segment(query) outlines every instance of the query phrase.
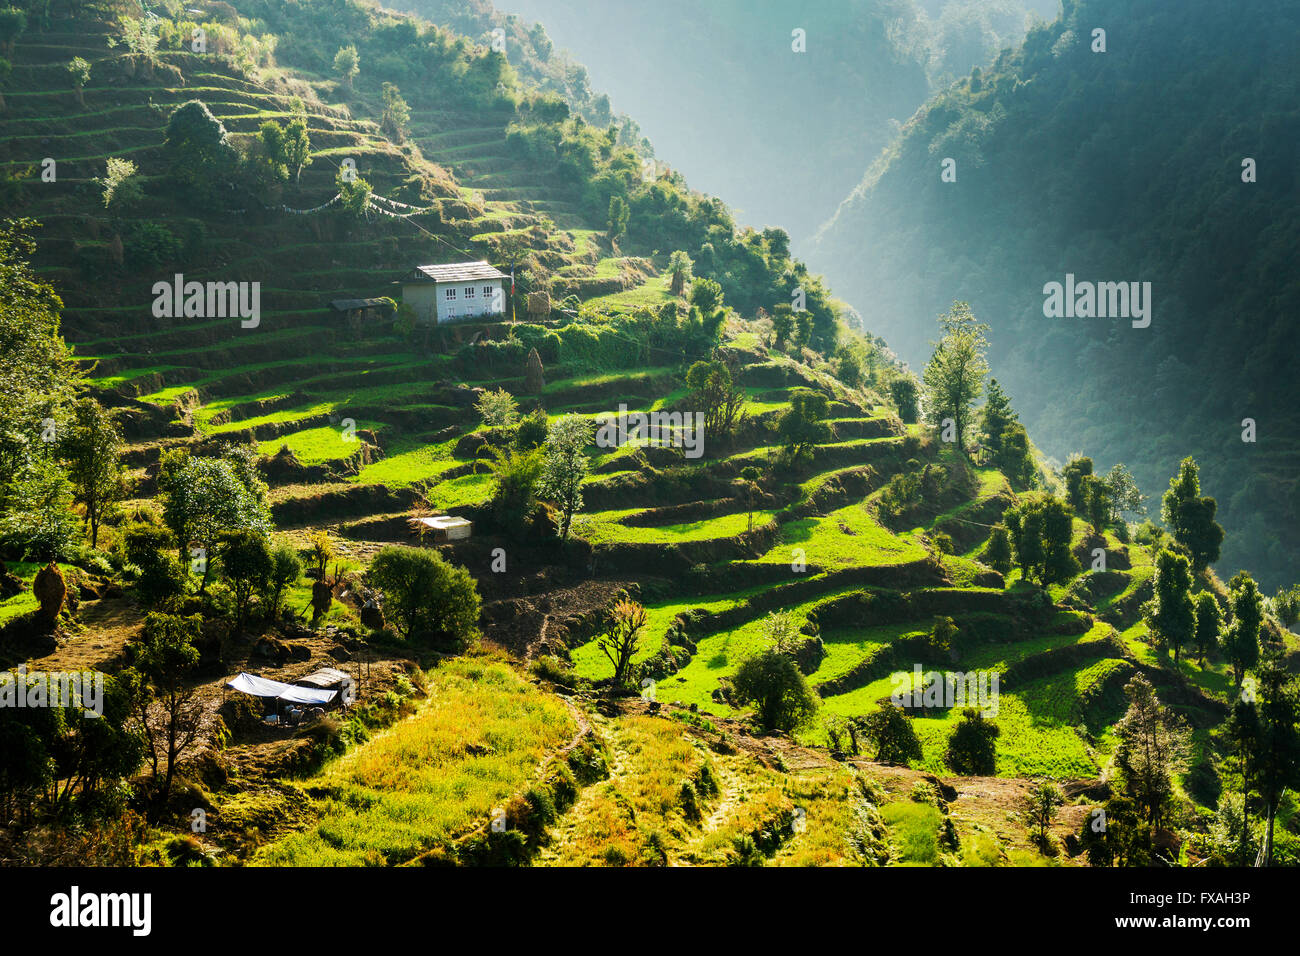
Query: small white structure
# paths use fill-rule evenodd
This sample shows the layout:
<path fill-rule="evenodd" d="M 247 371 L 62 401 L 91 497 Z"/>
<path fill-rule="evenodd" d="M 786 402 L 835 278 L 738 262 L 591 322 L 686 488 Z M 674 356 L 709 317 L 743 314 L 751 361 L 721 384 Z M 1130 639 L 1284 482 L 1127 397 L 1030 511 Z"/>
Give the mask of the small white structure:
<path fill-rule="evenodd" d="M 510 277 L 483 261 L 418 266 L 401 280 L 403 302 L 414 308 L 417 324 L 430 325 L 501 315 L 505 312 L 507 292 L 504 285 Z"/>
<path fill-rule="evenodd" d="M 450 515 L 413 518 L 411 522 L 413 528 L 419 535 L 431 534 L 435 543 L 443 543 L 456 540 L 469 539 L 472 533 L 472 522 L 464 518 Z"/>

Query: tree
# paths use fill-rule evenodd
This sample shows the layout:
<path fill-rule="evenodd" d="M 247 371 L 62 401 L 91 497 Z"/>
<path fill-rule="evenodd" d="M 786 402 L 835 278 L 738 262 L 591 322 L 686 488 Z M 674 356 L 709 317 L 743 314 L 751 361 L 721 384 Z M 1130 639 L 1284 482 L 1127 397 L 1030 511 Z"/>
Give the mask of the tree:
<path fill-rule="evenodd" d="M 252 596 L 256 592 L 265 591 L 274 567 L 269 541 L 264 533 L 239 529 L 224 536 L 219 549 L 223 577 L 230 586 L 235 598 L 236 626 L 242 629 L 247 620 L 247 615 Z"/>
<path fill-rule="evenodd" d="M 1072 456 L 1061 472 L 1061 477 L 1066 489 L 1065 500 L 1077 516 L 1085 517 L 1087 513 L 1087 490 L 1084 481 L 1093 475 L 1093 462 L 1090 457 Z"/>
<path fill-rule="evenodd" d="M 306 118 L 297 116 L 286 126 L 283 142 L 284 160 L 289 170 L 293 172 L 295 183 L 299 182 L 302 169 L 312 163 L 310 138 Z"/>
<path fill-rule="evenodd" d="M 409 106 L 400 94 L 399 88 L 390 82 L 384 80 L 381 91 L 383 109 L 381 119 L 381 128 L 395 141 L 400 143 L 405 140 L 410 121 L 411 113 Z"/>
<path fill-rule="evenodd" d="M 484 391 L 475 406 L 481 415 L 483 425 L 490 429 L 509 429 L 518 421 L 518 405 L 513 396 L 502 387 L 494 391 Z"/>
<path fill-rule="evenodd" d="M 1279 657 L 1270 656 L 1257 671 L 1259 688 L 1257 749 L 1253 761 L 1258 790 L 1263 802 L 1266 824 L 1264 840 L 1256 865 L 1272 866 L 1275 823 L 1279 807 L 1286 791 L 1300 789 L 1300 730 L 1296 727 L 1300 717 L 1300 704 L 1293 676 Z"/>
<path fill-rule="evenodd" d="M 168 120 L 163 147 L 163 152 L 173 176 L 184 185 L 196 188 L 210 188 L 213 183 L 224 181 L 236 167 L 237 156 L 223 124 L 212 114 L 207 105 L 198 100 L 190 100 L 176 109 Z"/>
<path fill-rule="evenodd" d="M 271 182 L 281 182 L 287 180 L 289 173 L 289 168 L 286 160 L 285 131 L 276 120 L 266 120 L 260 125 L 258 135 L 258 154 L 257 158 L 258 168 L 263 176 Z"/>
<path fill-rule="evenodd" d="M 370 183 L 362 177 L 346 178 L 341 169 L 336 178 L 336 184 L 340 197 L 340 208 L 343 213 L 357 219 L 363 219 L 367 217 L 371 202 L 372 188 Z"/>
<path fill-rule="evenodd" d="M 27 27 L 27 17 L 25 11 L 13 6 L 0 8 L 0 47 L 6 56 L 12 56 L 16 41 L 25 31 Z"/>
<path fill-rule="evenodd" d="M 106 410 L 93 399 L 88 397 L 80 400 L 74 405 L 72 423 L 66 434 L 61 450 L 78 501 L 84 506 L 92 547 L 97 546 L 100 525 L 124 494 L 123 469 L 121 462 L 122 437 L 113 413 Z"/>
<path fill-rule="evenodd" d="M 734 428 L 744 419 L 742 409 L 746 400 L 745 392 L 739 385 L 732 367 L 720 359 L 695 362 L 687 372 L 686 383 L 691 391 L 687 398 L 687 408 L 702 410 L 704 414 L 704 434 L 725 439 L 731 435 Z"/>
<path fill-rule="evenodd" d="M 794 316 L 792 308 L 789 304 L 782 303 L 775 307 L 772 316 L 774 339 L 773 345 L 778 349 L 782 348 L 790 338 L 794 328 Z"/>
<path fill-rule="evenodd" d="M 913 728 L 911 718 L 900 708 L 887 701 L 882 701 L 877 710 L 869 714 L 860 721 L 864 738 L 873 743 L 876 750 L 876 760 L 882 763 L 907 766 L 910 761 L 922 759 L 923 754 L 921 744 Z"/>
<path fill-rule="evenodd" d="M 333 70 L 340 78 L 345 95 L 352 92 L 354 78 L 359 74 L 359 56 L 355 45 L 348 45 L 337 50 L 333 62 Z"/>
<path fill-rule="evenodd" d="M 828 412 L 828 402 L 824 393 L 806 388 L 795 388 L 790 395 L 790 407 L 781 416 L 777 424 L 777 433 L 789 455 L 794 460 L 810 455 L 813 447 L 830 440 L 831 428 L 824 420 Z"/>
<path fill-rule="evenodd" d="M 1002 574 L 1007 574 L 1011 569 L 1011 541 L 1006 526 L 1000 523 L 993 528 L 984 551 L 984 561 L 988 566 Z"/>
<path fill-rule="evenodd" d="M 117 157 L 109 157 L 106 162 L 106 175 L 94 181 L 101 186 L 104 206 L 111 209 L 121 209 L 139 200 L 142 194 L 140 183 L 136 178 L 137 168 L 135 162 Z"/>
<path fill-rule="evenodd" d="M 139 572 L 136 581 L 136 593 L 142 604 L 149 608 L 157 608 L 169 605 L 185 593 L 186 568 L 173 553 L 177 547 L 175 536 L 169 529 L 145 523 L 136 523 L 129 526 L 122 535 L 123 547 L 127 559 Z"/>
<path fill-rule="evenodd" d="M 1016 414 L 1012 408 L 1009 397 L 995 378 L 991 378 L 988 386 L 987 397 L 980 416 L 980 426 L 984 443 L 991 453 L 991 457 L 996 458 L 1002 450 L 1003 433 L 1009 426 L 1019 422 Z"/>
<path fill-rule="evenodd" d="M 1300 585 L 1294 585 L 1289 588 L 1280 588 L 1273 600 L 1273 607 L 1279 621 L 1288 629 L 1292 629 L 1300 618 Z"/>
<path fill-rule="evenodd" d="M 535 509 L 537 501 L 537 487 L 542 471 L 542 457 L 539 451 L 510 448 L 505 450 L 493 449 L 493 457 L 488 466 L 495 477 L 495 485 L 490 507 L 497 525 L 508 532 L 515 532 L 521 529 Z"/>
<path fill-rule="evenodd" d="M 147 754 L 156 783 L 161 771 L 163 779 L 156 796 L 161 804 L 170 793 L 174 773 L 179 760 L 199 738 L 204 721 L 204 707 L 195 687 L 188 684 L 189 677 L 201 657 L 193 642 L 200 636 L 202 619 L 198 614 L 186 617 L 151 611 L 146 617 L 140 641 L 130 647 L 131 668 L 139 674 L 140 690 L 136 698 L 140 725 L 148 741 Z"/>
<path fill-rule="evenodd" d="M 1079 572 L 1079 565 L 1069 549 L 1072 536 L 1072 523 L 1070 514 L 1061 500 L 1049 494 L 1030 495 L 1020 506 L 1007 510 L 1004 519 L 1010 535 L 1016 560 L 1026 580 L 1036 580 L 1043 587 L 1067 581 Z"/>
<path fill-rule="evenodd" d="M 263 498 L 258 494 L 265 491 L 249 485 L 250 479 L 237 473 L 237 466 L 228 459 L 193 458 L 186 455 L 179 459 L 164 460 L 159 476 L 159 486 L 163 494 L 164 519 L 176 538 L 180 560 L 186 561 L 188 548 L 197 548 L 203 561 L 200 593 L 205 593 L 211 564 L 209 559 L 217 542 L 224 534 L 238 531 L 270 532 L 270 517 Z"/>
<path fill-rule="evenodd" d="M 693 262 L 685 251 L 679 249 L 672 253 L 666 270 L 670 277 L 670 292 L 677 297 L 683 295 L 686 286 L 691 280 L 693 276 Z"/>
<path fill-rule="evenodd" d="M 747 510 L 747 531 L 753 531 L 753 515 L 756 498 L 761 490 L 758 484 L 762 477 L 762 471 L 755 466 L 747 466 L 741 469 L 739 476 L 746 494 Z"/>
<path fill-rule="evenodd" d="M 86 60 L 78 56 L 73 58 L 67 66 L 80 106 L 85 107 L 84 94 L 84 87 L 89 82 L 91 71 L 91 64 Z"/>
<path fill-rule="evenodd" d="M 296 550 L 288 543 L 281 543 L 274 548 L 271 555 L 271 567 L 263 597 L 266 605 L 267 618 L 274 621 L 278 616 L 285 589 L 297 583 L 303 573 L 303 563 Z"/>
<path fill-rule="evenodd" d="M 1112 517 L 1113 509 L 1108 486 L 1103 479 L 1090 475 L 1085 477 L 1083 482 L 1085 509 L 1082 516 L 1086 518 L 1095 534 L 1101 536 Z"/>
<path fill-rule="evenodd" d="M 597 639 L 597 646 L 614 667 L 613 684 L 616 688 L 624 686 L 629 678 L 631 665 L 639 645 L 641 633 L 647 622 L 646 609 L 641 605 L 626 598 L 616 603 L 602 633 Z"/>
<path fill-rule="evenodd" d="M 1166 649 L 1172 649 L 1176 665 L 1181 649 L 1192 644 L 1197 634 L 1196 606 L 1191 594 L 1192 580 L 1189 562 L 1183 555 L 1167 550 L 1163 550 L 1157 555 L 1153 598 L 1144 608 L 1144 619 L 1158 645 Z"/>
<path fill-rule="evenodd" d="M 1056 783 L 1045 780 L 1040 780 L 1033 783 L 1030 788 L 1019 800 L 1018 815 L 1027 828 L 1034 831 L 1033 840 L 1041 847 L 1046 847 L 1048 839 L 1048 830 L 1055 819 L 1058 811 L 1065 803 L 1064 794 Z"/>
<path fill-rule="evenodd" d="M 607 237 L 613 245 L 627 232 L 630 215 L 630 211 L 626 202 L 621 196 L 615 195 L 610 198 L 607 220 Z"/>
<path fill-rule="evenodd" d="M 957 774 L 967 776 L 991 776 L 996 774 L 996 740 L 1000 734 L 1000 728 L 994 723 L 986 719 L 978 709 L 968 707 L 963 709 L 962 716 L 950 735 L 944 757 L 945 763 Z"/>
<path fill-rule="evenodd" d="M 770 649 L 788 656 L 793 656 L 800 637 L 800 632 L 792 615 L 784 611 L 772 611 L 764 618 L 761 625 L 764 638 Z"/>
<path fill-rule="evenodd" d="M 919 406 L 920 390 L 915 379 L 910 376 L 903 376 L 890 381 L 890 395 L 902 421 L 909 424 L 917 422 L 920 414 Z"/>
<path fill-rule="evenodd" d="M 582 483 L 588 472 L 589 462 L 585 450 L 591 439 L 591 424 L 583 417 L 571 414 L 563 416 L 551 424 L 546 440 L 542 447 L 542 467 L 537 486 L 539 496 L 556 502 L 561 512 L 559 532 L 562 541 L 567 541 L 573 515 L 582 507 Z"/>
<path fill-rule="evenodd" d="M 1104 478 L 1112 506 L 1112 523 L 1123 522 L 1130 513 L 1136 518 L 1146 517 L 1147 510 L 1144 504 L 1145 498 L 1140 491 L 1132 475 L 1124 464 L 1116 463 Z"/>
<path fill-rule="evenodd" d="M 943 333 L 924 371 L 923 380 L 925 387 L 924 403 L 927 418 L 931 425 L 939 427 L 944 419 L 952 419 L 955 425 L 957 444 L 963 448 L 971 417 L 973 404 L 982 394 L 984 377 L 988 372 L 986 326 L 977 322 L 966 302 L 955 302 L 951 310 L 939 318 Z"/>
<path fill-rule="evenodd" d="M 1125 792 L 1135 800 L 1149 824 L 1154 827 L 1160 826 L 1165 805 L 1174 792 L 1174 776 L 1185 768 L 1190 746 L 1190 735 L 1181 720 L 1161 705 L 1151 684 L 1139 673 L 1123 689 L 1129 705 L 1124 717 L 1114 726 L 1118 742 L 1115 759 L 1124 781 Z"/>
<path fill-rule="evenodd" d="M 1222 613 L 1217 599 L 1212 591 L 1206 590 L 1198 594 L 1195 612 L 1196 627 L 1195 632 L 1195 644 L 1201 663 L 1204 664 L 1207 655 L 1218 646 L 1221 638 L 1222 622 Z"/>
<path fill-rule="evenodd" d="M 1012 423 L 1003 430 L 999 448 L 991 462 L 1005 474 L 1017 489 L 1028 489 L 1036 484 L 1036 467 L 1026 429 L 1020 423 Z"/>
<path fill-rule="evenodd" d="M 403 638 L 423 636 L 450 650 L 459 651 L 468 646 L 476 636 L 481 601 L 473 578 L 464 568 L 450 564 L 435 551 L 390 545 L 382 549 L 375 557 L 368 572 L 368 578 L 372 585 L 383 592 L 385 616 L 394 621 Z"/>
<path fill-rule="evenodd" d="M 793 731 L 807 723 L 815 713 L 818 701 L 803 675 L 790 657 L 772 648 L 744 660 L 732 679 L 733 697 L 739 704 L 754 704 L 759 725 L 767 730 Z"/>
<path fill-rule="evenodd" d="M 1224 654 L 1232 668 L 1236 685 L 1240 686 L 1247 671 L 1257 664 L 1260 654 L 1259 635 L 1263 620 L 1262 598 L 1252 577 L 1242 570 L 1229 581 L 1228 607 L 1231 622 L 1223 633 L 1222 641 Z"/>
<path fill-rule="evenodd" d="M 1162 518 L 1172 531 L 1176 540 L 1187 549 L 1191 557 L 1193 569 L 1198 573 L 1219 559 L 1224 530 L 1215 520 L 1217 503 L 1213 497 L 1200 496 L 1199 470 L 1195 461 L 1189 457 L 1182 460 L 1178 475 L 1170 481 L 1170 487 L 1162 499 Z"/>

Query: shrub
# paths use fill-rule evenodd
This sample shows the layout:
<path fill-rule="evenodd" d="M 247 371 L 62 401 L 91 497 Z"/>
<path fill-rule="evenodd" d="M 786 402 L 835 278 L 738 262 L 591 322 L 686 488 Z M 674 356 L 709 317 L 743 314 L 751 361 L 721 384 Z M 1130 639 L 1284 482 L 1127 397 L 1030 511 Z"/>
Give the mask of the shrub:
<path fill-rule="evenodd" d="M 468 646 L 477 635 L 477 622 L 481 603 L 474 580 L 464 568 L 451 565 L 434 551 L 391 545 L 381 550 L 372 563 L 368 576 L 372 585 L 385 593 L 385 612 L 394 622 L 404 638 L 425 634 L 438 643 L 459 651 Z"/>
<path fill-rule="evenodd" d="M 767 650 L 744 661 L 732 679 L 734 698 L 741 703 L 752 703 L 757 707 L 757 721 L 763 728 L 791 731 L 807 723 L 816 711 L 818 700 L 794 662 L 788 657 L 774 650 Z"/>
<path fill-rule="evenodd" d="M 987 721 L 979 711 L 973 708 L 964 708 L 961 719 L 950 735 L 944 758 L 946 764 L 957 774 L 990 776 L 996 774 L 996 740 L 1001 731 L 994 723 Z"/>

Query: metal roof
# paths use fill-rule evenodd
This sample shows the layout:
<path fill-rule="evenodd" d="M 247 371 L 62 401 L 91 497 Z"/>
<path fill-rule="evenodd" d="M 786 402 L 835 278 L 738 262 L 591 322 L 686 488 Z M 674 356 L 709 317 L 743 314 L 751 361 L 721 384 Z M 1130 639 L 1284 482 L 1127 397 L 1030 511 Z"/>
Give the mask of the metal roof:
<path fill-rule="evenodd" d="M 330 688 L 351 679 L 349 675 L 339 669 L 328 667 L 323 667 L 308 675 L 297 679 L 293 683 L 299 685 L 308 685 L 323 688 Z"/>
<path fill-rule="evenodd" d="M 410 275 L 409 279 L 432 281 L 440 283 L 467 282 L 494 279 L 504 279 L 509 277 L 484 261 L 417 266 Z"/>

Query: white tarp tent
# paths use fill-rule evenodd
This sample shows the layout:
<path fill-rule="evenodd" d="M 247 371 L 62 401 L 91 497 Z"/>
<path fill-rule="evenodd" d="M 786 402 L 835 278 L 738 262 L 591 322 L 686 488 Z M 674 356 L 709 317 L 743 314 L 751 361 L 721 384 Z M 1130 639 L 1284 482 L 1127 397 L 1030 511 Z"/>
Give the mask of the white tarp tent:
<path fill-rule="evenodd" d="M 241 672 L 238 676 L 227 683 L 227 687 L 258 697 L 269 697 L 288 702 L 301 704 L 322 705 L 329 703 L 335 696 L 338 691 L 302 687 L 271 680 Z"/>

